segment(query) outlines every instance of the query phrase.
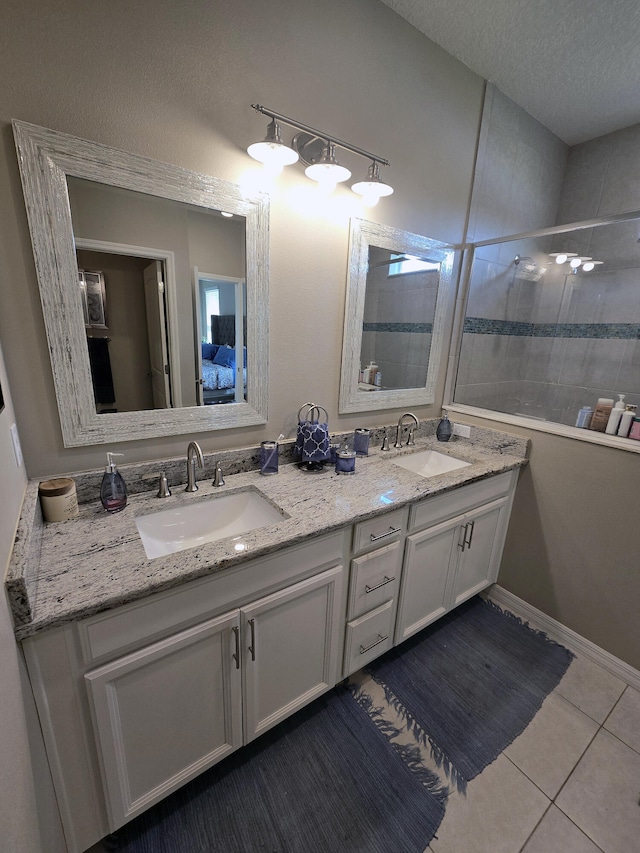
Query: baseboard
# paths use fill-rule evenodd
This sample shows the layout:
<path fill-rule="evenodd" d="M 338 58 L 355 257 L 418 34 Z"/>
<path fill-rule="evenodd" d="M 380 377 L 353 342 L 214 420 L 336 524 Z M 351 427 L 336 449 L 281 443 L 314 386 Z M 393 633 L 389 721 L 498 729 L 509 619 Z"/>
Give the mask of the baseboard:
<path fill-rule="evenodd" d="M 635 689 L 640 691 L 640 672 L 620 659 L 611 654 L 495 583 L 481 594 L 481 595 L 546 633 L 550 638 L 560 643 L 574 653 L 589 658 Z"/>

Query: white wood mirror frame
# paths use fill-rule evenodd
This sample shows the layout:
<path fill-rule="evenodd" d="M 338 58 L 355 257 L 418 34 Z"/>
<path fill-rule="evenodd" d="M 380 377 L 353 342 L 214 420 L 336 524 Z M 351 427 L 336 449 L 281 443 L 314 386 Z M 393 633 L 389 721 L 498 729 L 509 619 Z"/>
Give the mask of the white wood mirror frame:
<path fill-rule="evenodd" d="M 387 226 L 352 217 L 350 227 L 349 262 L 343 340 L 339 411 L 343 413 L 379 410 L 434 403 L 438 368 L 444 345 L 444 327 L 448 301 L 452 292 L 454 248 L 447 244 Z M 363 326 L 370 245 L 399 254 L 414 254 L 440 263 L 438 290 L 433 321 L 425 386 L 413 388 L 393 388 L 376 391 L 359 390 L 358 376 L 361 364 Z"/>
<path fill-rule="evenodd" d="M 248 200 L 237 186 L 228 182 L 16 120 L 12 121 L 33 248 L 64 445 L 68 447 L 101 444 L 116 440 L 133 440 L 248 426 L 267 422 L 268 411 L 269 301 L 268 241 L 269 237 L 269 205 L 266 195 Z M 73 176 L 210 209 L 224 210 L 246 218 L 247 341 L 247 401 L 216 405 L 97 414 L 96 410 L 81 303 L 77 291 L 78 274 L 66 176 Z"/>

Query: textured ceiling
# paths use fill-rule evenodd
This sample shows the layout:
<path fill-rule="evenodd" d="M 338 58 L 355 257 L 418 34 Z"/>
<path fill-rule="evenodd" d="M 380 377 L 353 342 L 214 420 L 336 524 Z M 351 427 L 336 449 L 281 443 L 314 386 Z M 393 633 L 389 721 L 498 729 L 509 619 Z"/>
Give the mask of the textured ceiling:
<path fill-rule="evenodd" d="M 574 144 L 640 122 L 640 0 L 381 0 L 389 7 L 479 75 L 490 81 L 568 144 Z"/>

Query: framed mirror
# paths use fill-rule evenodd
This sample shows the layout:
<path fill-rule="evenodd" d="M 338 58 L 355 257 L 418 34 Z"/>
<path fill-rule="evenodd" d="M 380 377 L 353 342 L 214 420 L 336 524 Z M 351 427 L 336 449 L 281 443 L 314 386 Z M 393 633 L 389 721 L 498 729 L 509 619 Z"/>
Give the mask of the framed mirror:
<path fill-rule="evenodd" d="M 247 426 L 266 422 L 268 406 L 268 202 L 265 196 L 249 199 L 234 184 L 15 120 L 13 125 L 33 248 L 64 446 L 98 445 L 114 439 L 129 440 Z"/>
<path fill-rule="evenodd" d="M 447 303 L 452 291 L 453 247 L 438 241 L 356 218 L 351 220 L 349 262 L 343 343 L 339 409 L 341 413 L 368 411 L 429 404 L 434 401 L 436 377 L 444 343 L 444 325 Z"/>

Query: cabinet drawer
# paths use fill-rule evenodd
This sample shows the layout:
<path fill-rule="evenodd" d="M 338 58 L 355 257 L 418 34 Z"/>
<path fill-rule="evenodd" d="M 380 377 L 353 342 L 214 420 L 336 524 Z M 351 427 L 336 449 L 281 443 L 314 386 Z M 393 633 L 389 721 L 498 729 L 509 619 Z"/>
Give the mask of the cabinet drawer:
<path fill-rule="evenodd" d="M 356 671 L 391 648 L 393 644 L 393 632 L 396 607 L 395 601 L 389 601 L 363 616 L 348 623 L 347 627 L 345 645 L 345 659 L 344 673 L 345 677 Z"/>
<path fill-rule="evenodd" d="M 347 618 L 352 619 L 359 617 L 389 600 L 397 597 L 400 579 L 402 550 L 400 542 L 396 541 L 384 547 L 363 555 L 352 560 L 348 609 Z"/>
<path fill-rule="evenodd" d="M 438 523 L 502 496 L 508 494 L 517 471 L 509 471 L 466 486 L 461 487 L 438 497 L 428 498 L 411 507 L 409 522 L 409 530 L 413 532 Z"/>
<path fill-rule="evenodd" d="M 398 509 L 359 523 L 355 525 L 354 531 L 353 552 L 357 553 L 375 548 L 393 541 L 397 541 L 406 530 L 406 509 Z"/>

